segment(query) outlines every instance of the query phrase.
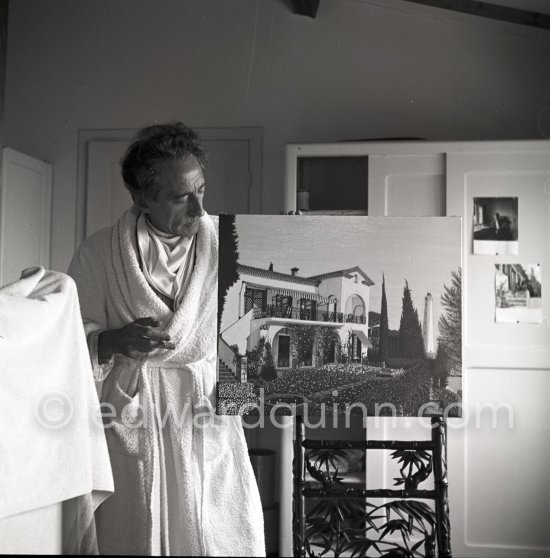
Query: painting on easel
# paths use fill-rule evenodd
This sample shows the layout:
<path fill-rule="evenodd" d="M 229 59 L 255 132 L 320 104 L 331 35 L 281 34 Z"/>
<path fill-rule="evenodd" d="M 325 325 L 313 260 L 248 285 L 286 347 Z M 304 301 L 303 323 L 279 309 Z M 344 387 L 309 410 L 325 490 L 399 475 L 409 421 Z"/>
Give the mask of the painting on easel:
<path fill-rule="evenodd" d="M 354 412 L 351 408 L 368 415 L 393 414 L 400 416 L 437 413 L 452 404 L 455 414 L 459 413 L 462 374 L 461 329 L 461 218 L 221 215 L 220 220 L 218 375 L 217 411 L 221 414 L 288 414 L 307 407 L 309 414 Z"/>

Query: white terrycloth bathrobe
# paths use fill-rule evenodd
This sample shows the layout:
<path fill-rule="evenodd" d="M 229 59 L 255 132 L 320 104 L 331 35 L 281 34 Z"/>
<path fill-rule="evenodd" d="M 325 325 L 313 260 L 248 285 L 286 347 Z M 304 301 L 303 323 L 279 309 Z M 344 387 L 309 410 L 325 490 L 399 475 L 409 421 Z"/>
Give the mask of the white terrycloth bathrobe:
<path fill-rule="evenodd" d="M 96 381 L 102 379 L 97 359 L 97 335 L 101 330 L 119 328 L 139 318 L 150 317 L 158 319 L 177 347 L 173 350 L 158 349 L 142 362 L 115 355 L 114 367 L 101 384 L 101 401 L 112 405 L 115 411 L 106 418 L 106 432 L 115 483 L 115 493 L 99 510 L 96 518 L 100 553 L 259 556 L 265 555 L 262 508 L 239 417 L 218 417 L 213 414 L 216 376 L 216 331 L 218 244 L 217 224 L 207 215 L 201 218 L 197 235 L 196 260 L 189 286 L 177 310 L 173 313 L 151 289 L 140 269 L 136 235 L 137 211 L 135 207 L 126 212 L 113 227 L 94 233 L 77 251 L 68 271 L 77 285 Z M 137 393 L 127 393 L 136 367 L 139 375 Z M 104 414 L 113 408 L 103 407 Z"/>
<path fill-rule="evenodd" d="M 23 552 L 28 548 L 36 550 L 40 534 L 28 532 L 21 527 L 30 524 L 30 517 L 53 520 L 47 511 L 62 502 L 63 528 L 62 553 L 67 554 L 92 554 L 97 552 L 93 511 L 113 492 L 113 480 L 104 432 L 98 419 L 99 403 L 91 372 L 76 288 L 71 278 L 64 274 L 37 267 L 24 270 L 20 279 L 0 288 L 0 553 Z M 55 529 L 54 523 L 37 526 L 37 532 Z"/>

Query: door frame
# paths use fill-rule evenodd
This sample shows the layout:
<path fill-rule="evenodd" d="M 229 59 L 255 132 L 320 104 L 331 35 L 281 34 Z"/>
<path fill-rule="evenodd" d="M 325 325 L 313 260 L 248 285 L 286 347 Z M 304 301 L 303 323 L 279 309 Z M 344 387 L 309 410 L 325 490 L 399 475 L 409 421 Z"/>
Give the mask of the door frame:
<path fill-rule="evenodd" d="M 196 127 L 195 130 L 202 140 L 209 141 L 219 140 L 224 141 L 249 141 L 249 173 L 250 177 L 249 198 L 250 214 L 260 214 L 262 210 L 262 127 Z M 131 141 L 137 132 L 137 128 L 129 129 L 82 129 L 78 131 L 77 176 L 76 211 L 75 247 L 79 246 L 85 239 L 86 224 L 86 203 L 88 160 L 88 143 L 92 141 Z"/>

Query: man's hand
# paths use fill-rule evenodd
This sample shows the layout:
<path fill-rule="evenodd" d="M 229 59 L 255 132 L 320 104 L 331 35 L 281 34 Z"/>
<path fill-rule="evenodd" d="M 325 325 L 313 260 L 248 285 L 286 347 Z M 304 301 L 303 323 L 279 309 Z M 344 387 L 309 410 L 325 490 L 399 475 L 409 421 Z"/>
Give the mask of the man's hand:
<path fill-rule="evenodd" d="M 107 330 L 101 333 L 98 338 L 98 362 L 102 364 L 109 361 L 113 354 L 122 354 L 133 359 L 141 359 L 146 358 L 149 353 L 160 348 L 170 349 L 174 349 L 175 345 L 170 342 L 170 336 L 159 329 L 160 322 L 150 317 L 140 318 L 130 323 L 119 329 Z"/>

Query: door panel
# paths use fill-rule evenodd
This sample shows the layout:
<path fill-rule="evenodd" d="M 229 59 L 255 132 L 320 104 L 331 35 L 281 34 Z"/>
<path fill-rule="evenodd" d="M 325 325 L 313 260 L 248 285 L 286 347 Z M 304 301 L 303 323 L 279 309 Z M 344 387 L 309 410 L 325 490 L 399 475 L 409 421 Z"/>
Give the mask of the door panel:
<path fill-rule="evenodd" d="M 543 289 L 542 298 L 542 312 L 547 320 L 550 315 L 550 297 L 544 294 L 544 288 L 548 283 L 550 260 L 550 216 L 548 202 L 550 198 L 550 142 L 545 150 L 522 152 L 511 148 L 506 153 L 453 153 L 448 155 L 448 213 L 463 216 L 463 281 L 464 305 L 463 309 L 465 365 L 470 367 L 537 368 L 550 368 L 550 328 L 540 324 L 513 324 L 495 323 L 494 265 L 508 263 L 541 264 Z M 474 201 L 475 197 L 518 198 L 517 220 L 519 255 L 473 255 L 473 225 Z"/>
<path fill-rule="evenodd" d="M 128 145 L 128 141 L 90 141 L 88 147 L 88 164 L 86 210 L 86 237 L 99 230 L 114 224 L 121 214 L 132 205 L 132 200 L 123 182 L 120 172 L 119 162 Z"/>
<path fill-rule="evenodd" d="M 260 206 L 258 186 L 252 193 L 252 166 L 255 165 L 254 174 L 259 176 L 262 170 L 258 167 L 257 144 L 257 137 L 248 138 L 238 129 L 221 129 L 216 133 L 198 130 L 208 153 L 208 163 L 204 172 L 206 181 L 205 210 L 212 215 L 223 213 L 247 213 L 257 211 Z M 122 181 L 119 162 L 129 144 L 132 133 L 118 134 L 113 132 L 113 139 L 88 139 L 85 152 L 87 160 L 85 210 L 86 219 L 85 236 L 113 224 L 126 209 L 131 206 L 131 198 Z M 104 138 L 107 134 L 99 134 Z"/>
<path fill-rule="evenodd" d="M 445 155 L 436 153 L 434 154 L 400 155 L 373 155 L 369 157 L 369 215 L 404 216 L 446 216 L 445 177 Z"/>
<path fill-rule="evenodd" d="M 2 154 L 2 181 L 0 195 L 0 285 L 19 279 L 22 269 L 34 266 L 50 267 L 50 230 L 52 195 L 52 166 L 44 162 L 28 156 L 9 148 L 4 148 Z"/>
<path fill-rule="evenodd" d="M 249 169 L 249 142 L 244 140 L 209 140 L 204 142 L 209 154 L 208 159 L 208 164 L 204 172 L 206 182 L 205 207 L 208 212 L 214 215 L 222 213 L 237 214 L 249 213 L 251 209 L 249 199 L 250 178 Z"/>
<path fill-rule="evenodd" d="M 451 516 L 459 514 L 455 520 L 453 550 L 456 555 L 494 558 L 550 556 L 550 483 L 548 473 L 550 466 L 550 448 L 547 442 L 550 419 L 548 408 L 549 395 L 550 331 L 547 324 L 495 324 L 495 263 L 541 263 L 543 293 L 549 284 L 547 271 L 550 263 L 548 188 L 550 181 L 550 144 L 527 148 L 523 142 L 515 142 L 503 148 L 496 145 L 484 152 L 449 153 L 447 157 L 447 214 L 463 216 L 463 344 L 465 425 L 449 435 L 449 483 L 451 494 Z M 518 197 L 519 255 L 473 255 L 473 233 L 474 197 Z M 543 314 L 549 319 L 550 300 L 542 294 Z"/>

